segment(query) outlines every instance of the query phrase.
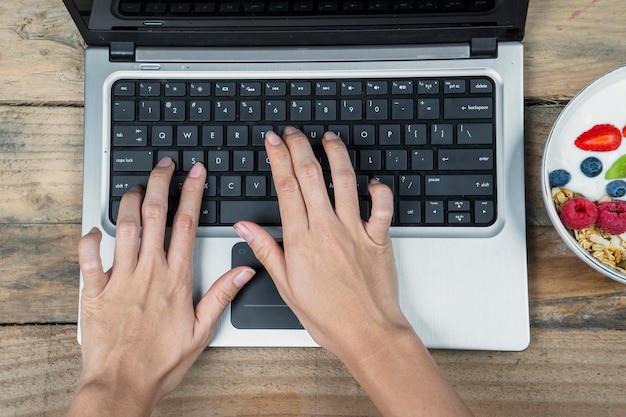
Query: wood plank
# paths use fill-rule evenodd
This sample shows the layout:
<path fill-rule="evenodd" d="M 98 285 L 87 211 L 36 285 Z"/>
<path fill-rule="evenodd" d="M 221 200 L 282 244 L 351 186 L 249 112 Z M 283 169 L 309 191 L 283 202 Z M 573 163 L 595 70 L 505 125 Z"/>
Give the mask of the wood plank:
<path fill-rule="evenodd" d="M 0 103 L 52 103 L 63 104 L 83 102 L 84 69 L 83 60 L 84 51 L 82 39 L 61 0 L 13 0 L 0 3 L 0 44 L 7 46 L 0 51 L 0 62 L 6 63 L 0 66 Z"/>
<path fill-rule="evenodd" d="M 71 323 L 76 322 L 79 272 L 76 249 L 80 233 L 79 224 L 42 224 L 38 225 L 0 225 L 0 234 L 4 241 L 0 247 L 0 324 L 31 323 Z M 626 330 L 626 286 L 604 277 L 581 261 L 563 244 L 552 227 L 530 227 L 528 231 L 528 253 L 530 300 L 530 319 L 533 326 L 548 328 L 594 328 Z"/>
<path fill-rule="evenodd" d="M 80 225 L 71 225 L 0 225 L 0 234 L 2 242 L 0 246 L 0 324 L 31 323 L 73 323 L 77 322 L 79 271 L 77 256 L 77 246 L 80 235 Z"/>
<path fill-rule="evenodd" d="M 626 29 L 622 21 L 622 5 L 619 1 L 596 0 L 556 0 L 550 1 L 530 0 L 525 39 L 525 70 L 526 74 L 525 95 L 534 100 L 567 100 L 587 84 L 604 73 L 623 64 L 622 58 L 626 49 Z M 11 65 L 0 65 L 0 103 L 83 103 L 83 51 L 82 40 L 64 7 L 61 0 L 17 0 L 1 3 L 0 8 L 0 44 L 13 46 L 0 51 L 0 62 L 11 62 Z"/>
<path fill-rule="evenodd" d="M 83 108 L 63 107 L 0 106 L 0 196 L 0 224 L 15 223 L 79 223 L 81 218 L 83 151 Z"/>
<path fill-rule="evenodd" d="M 621 415 L 626 406 L 626 380 L 622 377 L 626 371 L 626 348 L 623 331 L 570 331 L 533 329 L 531 347 L 523 352 L 482 352 L 434 351 L 433 356 L 458 390 L 478 416 L 499 416 L 516 417 L 533 416 L 604 417 Z M 158 404 L 153 416 L 204 416 L 210 409 L 213 416 L 379 416 L 371 402 L 342 365 L 333 355 L 322 349 L 264 349 L 212 348 L 205 351 L 178 389 Z M 70 401 L 80 373 L 80 351 L 75 339 L 75 326 L 20 326 L 0 328 L 0 405 L 9 416 L 63 416 Z"/>
<path fill-rule="evenodd" d="M 623 2 L 607 0 L 562 0 L 558 1 L 530 0 L 524 41 L 525 51 L 525 97 L 540 100 L 568 100 L 582 88 L 603 74 L 624 64 L 623 56 L 626 51 L 626 26 L 622 22 Z"/>

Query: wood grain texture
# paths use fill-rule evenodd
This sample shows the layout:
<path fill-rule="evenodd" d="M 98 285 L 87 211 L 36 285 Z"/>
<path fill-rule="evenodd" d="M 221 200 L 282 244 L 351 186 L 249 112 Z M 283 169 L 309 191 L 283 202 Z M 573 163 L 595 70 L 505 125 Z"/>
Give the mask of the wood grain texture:
<path fill-rule="evenodd" d="M 523 352 L 478 352 L 434 351 L 433 356 L 448 377 L 478 416 L 616 417 L 624 415 L 626 382 L 623 376 L 626 371 L 626 346 L 623 342 L 623 332 L 615 331 L 545 330 L 533 329 L 531 347 Z M 205 351 L 177 390 L 159 403 L 153 416 L 380 416 L 371 402 L 342 365 L 333 355 L 322 349 L 211 349 Z M 2 416 L 63 416 L 69 403 L 80 372 L 80 351 L 75 339 L 75 326 L 20 326 L 0 328 L 0 407 Z"/>
<path fill-rule="evenodd" d="M 71 223 L 79 223 L 81 216 L 83 149 L 83 108 L 36 106 L 38 107 L 0 105 L 0 196 L 0 224 Z"/>

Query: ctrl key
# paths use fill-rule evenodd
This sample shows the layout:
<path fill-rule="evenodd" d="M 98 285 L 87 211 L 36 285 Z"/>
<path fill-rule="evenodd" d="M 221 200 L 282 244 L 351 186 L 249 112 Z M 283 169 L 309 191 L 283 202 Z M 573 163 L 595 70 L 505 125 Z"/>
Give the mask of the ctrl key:
<path fill-rule="evenodd" d="M 113 171 L 131 171 L 135 172 L 142 171 L 151 171 L 154 165 L 153 158 L 153 151 L 121 151 L 113 151 Z"/>

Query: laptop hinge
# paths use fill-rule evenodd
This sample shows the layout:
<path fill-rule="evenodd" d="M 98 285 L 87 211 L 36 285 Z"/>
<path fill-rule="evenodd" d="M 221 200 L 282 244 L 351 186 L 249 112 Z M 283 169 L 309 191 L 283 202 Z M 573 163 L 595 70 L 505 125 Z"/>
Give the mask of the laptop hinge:
<path fill-rule="evenodd" d="M 110 44 L 110 61 L 115 62 L 131 62 L 135 60 L 135 46 L 133 42 L 113 41 Z"/>
<path fill-rule="evenodd" d="M 472 57 L 497 57 L 497 39 L 494 37 L 486 37 L 484 38 L 472 38 L 470 46 L 470 53 Z"/>

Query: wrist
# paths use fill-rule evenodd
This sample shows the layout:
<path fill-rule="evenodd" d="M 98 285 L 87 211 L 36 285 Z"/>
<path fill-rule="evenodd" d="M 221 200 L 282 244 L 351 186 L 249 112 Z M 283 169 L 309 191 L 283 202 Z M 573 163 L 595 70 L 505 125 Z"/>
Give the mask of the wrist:
<path fill-rule="evenodd" d="M 118 416 L 139 417 L 150 416 L 152 410 L 156 403 L 152 396 L 131 384 L 124 383 L 123 381 L 100 377 L 102 378 L 92 378 L 88 380 L 81 379 L 69 412 L 67 417 L 88 415 L 93 417 Z"/>

